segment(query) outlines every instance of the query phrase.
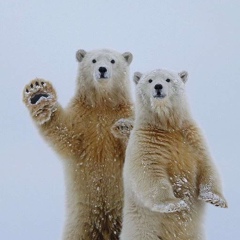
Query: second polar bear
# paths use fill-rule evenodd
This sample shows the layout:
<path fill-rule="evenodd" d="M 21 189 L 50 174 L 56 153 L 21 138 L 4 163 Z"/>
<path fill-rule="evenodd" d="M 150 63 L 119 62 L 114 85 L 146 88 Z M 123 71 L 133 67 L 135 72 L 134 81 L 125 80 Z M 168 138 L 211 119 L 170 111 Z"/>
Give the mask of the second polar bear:
<path fill-rule="evenodd" d="M 199 129 L 192 118 L 186 100 L 184 86 L 188 75 L 185 71 L 178 73 L 165 70 L 155 70 L 145 74 L 135 73 L 134 78 L 136 85 L 136 117 L 133 129 L 131 133 L 127 149 L 123 175 L 125 192 L 124 203 L 123 227 L 121 235 L 122 240 L 198 240 L 204 239 L 202 223 L 204 205 L 204 201 L 224 208 L 228 206 L 222 194 L 221 185 L 219 177 Z"/>

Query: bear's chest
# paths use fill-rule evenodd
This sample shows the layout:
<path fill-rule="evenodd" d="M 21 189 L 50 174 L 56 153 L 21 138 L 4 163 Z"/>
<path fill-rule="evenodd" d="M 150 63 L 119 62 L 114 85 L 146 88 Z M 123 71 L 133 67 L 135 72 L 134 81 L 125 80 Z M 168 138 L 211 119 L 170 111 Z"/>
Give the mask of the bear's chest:
<path fill-rule="evenodd" d="M 118 196 L 122 189 L 121 181 L 122 177 L 122 171 L 125 153 L 125 146 L 121 140 L 114 137 L 111 132 L 111 128 L 116 121 L 120 118 L 119 114 L 111 114 L 104 112 L 84 112 L 80 117 L 76 117 L 74 122 L 75 126 L 79 126 L 78 130 L 81 135 L 82 140 L 79 148 L 79 152 L 74 160 L 67 166 L 71 174 L 71 183 L 74 183 L 74 189 L 80 189 L 76 192 L 84 192 L 87 197 L 101 199 L 109 195 L 112 199 L 112 194 Z"/>
<path fill-rule="evenodd" d="M 159 136 L 156 140 L 159 144 L 161 141 L 158 151 L 158 155 L 162 158 L 166 160 L 166 170 L 169 177 L 169 181 L 171 182 L 175 196 L 179 198 L 183 198 L 189 201 L 195 197 L 197 193 L 197 187 L 198 165 L 198 159 L 195 157 L 197 156 L 182 134 L 179 132 L 171 132 L 173 133 L 164 134 L 163 136 Z"/>
<path fill-rule="evenodd" d="M 74 168 L 78 169 L 77 173 L 81 173 L 81 177 L 89 180 L 89 182 L 99 182 L 103 178 L 112 177 L 113 173 L 121 172 L 122 167 L 124 159 L 125 151 L 125 146 L 121 140 L 113 136 L 111 129 L 114 123 L 122 117 L 128 117 L 126 112 L 121 111 L 117 111 L 113 112 L 104 110 L 97 109 L 93 109 L 89 110 L 84 109 L 81 111 L 81 115 L 76 116 L 74 120 L 74 124 L 77 130 L 81 136 L 81 146 L 79 146 L 79 152 L 75 159 L 74 164 Z"/>
<path fill-rule="evenodd" d="M 102 112 L 98 113 L 86 115 L 80 120 L 84 122 L 84 125 L 81 130 L 84 143 L 83 142 L 83 147 L 87 148 L 91 151 L 87 151 L 91 154 L 92 152 L 96 157 L 96 154 L 101 155 L 115 153 L 115 149 L 116 149 L 121 145 L 121 141 L 113 136 L 111 129 L 114 123 L 118 120 L 119 120 L 121 114 L 115 113 L 110 114 L 108 113 L 100 113 Z"/>
<path fill-rule="evenodd" d="M 176 131 L 170 132 L 152 132 L 148 131 L 148 134 L 141 135 L 138 136 L 136 144 L 139 144 L 138 151 L 139 149 L 139 157 L 145 159 L 157 168 L 161 168 L 165 170 L 172 185 L 174 192 L 177 197 L 190 198 L 196 194 L 196 190 L 198 171 L 198 160 L 192 148 L 186 141 L 184 137 L 181 132 Z"/>

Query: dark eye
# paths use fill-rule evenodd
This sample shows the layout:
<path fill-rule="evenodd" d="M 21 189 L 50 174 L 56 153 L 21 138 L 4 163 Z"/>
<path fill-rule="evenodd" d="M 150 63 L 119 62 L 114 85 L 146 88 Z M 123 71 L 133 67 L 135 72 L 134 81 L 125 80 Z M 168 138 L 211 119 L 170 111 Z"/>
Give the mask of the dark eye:
<path fill-rule="evenodd" d="M 115 60 L 111 60 L 111 63 L 114 64 L 115 62 Z"/>
<path fill-rule="evenodd" d="M 170 79 L 166 79 L 166 82 L 170 82 Z"/>
<path fill-rule="evenodd" d="M 152 79 L 149 79 L 148 82 L 151 83 L 152 81 Z"/>
<path fill-rule="evenodd" d="M 95 58 L 94 60 L 93 58 L 92 63 L 96 63 L 97 62 Z"/>

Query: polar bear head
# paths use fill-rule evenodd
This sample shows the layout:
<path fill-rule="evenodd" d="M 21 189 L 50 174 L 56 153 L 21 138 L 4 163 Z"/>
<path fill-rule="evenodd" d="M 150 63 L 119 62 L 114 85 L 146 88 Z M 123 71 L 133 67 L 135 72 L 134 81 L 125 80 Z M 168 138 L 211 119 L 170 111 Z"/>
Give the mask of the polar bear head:
<path fill-rule="evenodd" d="M 128 52 L 122 54 L 112 50 L 107 49 L 95 50 L 87 52 L 81 49 L 76 52 L 76 58 L 79 63 L 79 73 L 78 80 L 80 87 L 79 91 L 86 91 L 86 94 L 91 95 L 91 93 L 102 98 L 110 97 L 114 101 L 109 95 L 115 95 L 119 97 L 119 94 L 125 95 L 128 93 L 129 85 L 129 66 L 132 61 L 132 54 Z"/>
<path fill-rule="evenodd" d="M 138 85 L 136 86 L 137 98 L 137 111 L 147 116 L 150 114 L 155 113 L 161 118 L 168 122 L 172 118 L 180 118 L 185 116 L 188 112 L 187 104 L 185 94 L 185 84 L 189 74 L 185 71 L 178 73 L 171 71 L 160 69 L 143 74 L 136 72 L 134 75 L 134 82 Z"/>

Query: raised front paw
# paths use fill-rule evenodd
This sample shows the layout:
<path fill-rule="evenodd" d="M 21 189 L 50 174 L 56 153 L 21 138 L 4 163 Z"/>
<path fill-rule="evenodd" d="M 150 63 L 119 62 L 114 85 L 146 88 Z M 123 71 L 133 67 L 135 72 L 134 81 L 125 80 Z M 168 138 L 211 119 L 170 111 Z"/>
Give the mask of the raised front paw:
<path fill-rule="evenodd" d="M 223 196 L 219 193 L 215 193 L 211 191 L 202 189 L 201 191 L 200 189 L 199 199 L 211 204 L 212 204 L 217 207 L 226 208 L 228 207 L 227 202 Z"/>
<path fill-rule="evenodd" d="M 189 207 L 186 202 L 180 199 L 171 199 L 173 200 L 168 200 L 158 204 L 154 204 L 152 211 L 157 212 L 164 213 L 168 213 L 177 212 L 185 210 L 189 210 Z"/>
<path fill-rule="evenodd" d="M 130 132 L 133 128 L 133 120 L 127 119 L 121 119 L 119 120 L 113 125 L 111 130 L 113 134 L 116 138 L 129 138 L 130 134 Z"/>
<path fill-rule="evenodd" d="M 25 86 L 23 93 L 23 100 L 25 104 L 29 110 L 33 118 L 38 124 L 42 124 L 46 122 L 50 119 L 53 112 L 56 111 L 56 104 L 57 98 L 56 93 L 50 82 L 40 79 L 34 79 L 36 80 L 32 80 L 29 84 Z"/>

